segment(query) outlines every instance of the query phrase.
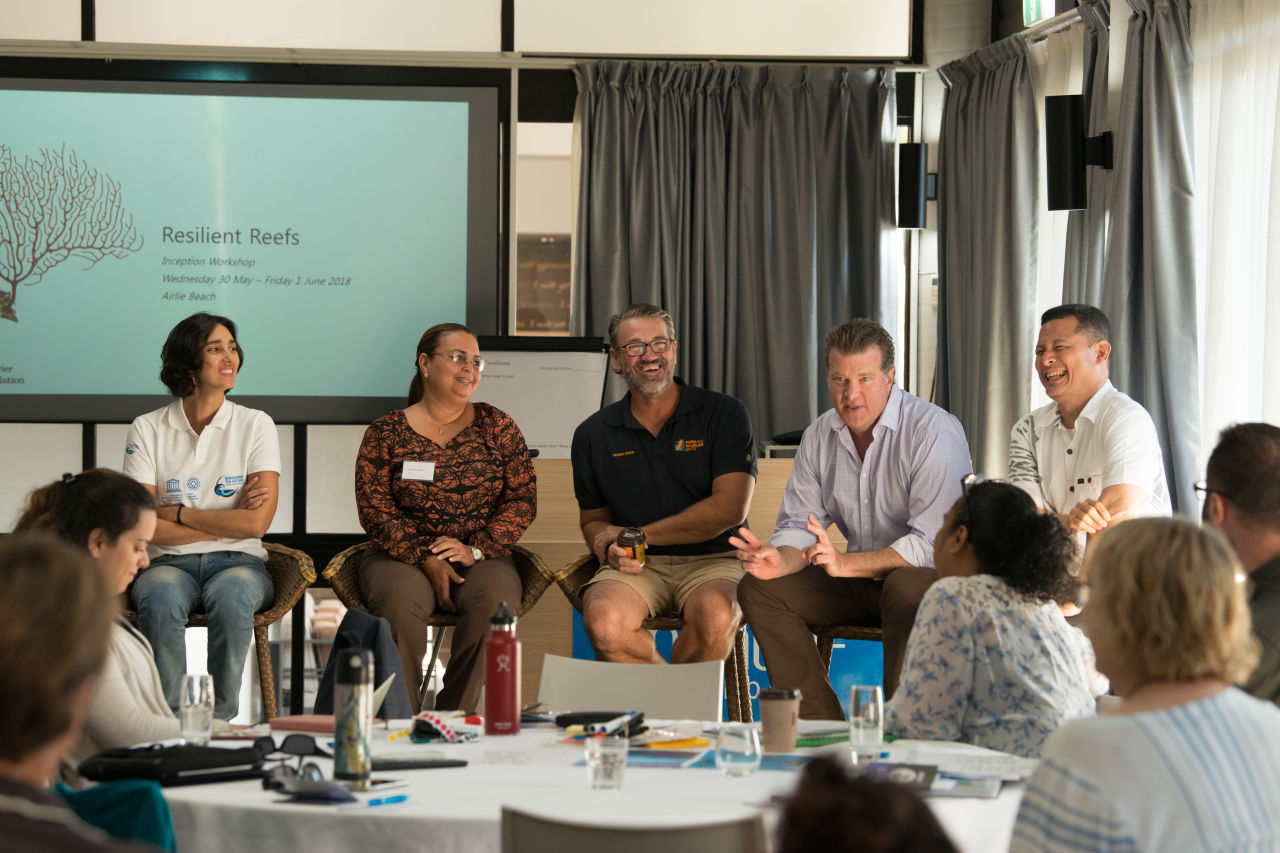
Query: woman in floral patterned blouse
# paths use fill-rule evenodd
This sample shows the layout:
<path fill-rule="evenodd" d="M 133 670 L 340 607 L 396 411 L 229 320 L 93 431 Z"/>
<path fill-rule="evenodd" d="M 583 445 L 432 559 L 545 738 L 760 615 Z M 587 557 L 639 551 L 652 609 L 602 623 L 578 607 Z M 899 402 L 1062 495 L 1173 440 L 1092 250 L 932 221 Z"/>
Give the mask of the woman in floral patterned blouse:
<path fill-rule="evenodd" d="M 367 428 L 357 459 L 355 482 L 360 522 L 374 543 L 359 566 L 360 590 L 373 612 L 389 620 L 401 659 L 412 706 L 417 712 L 427 637 L 425 619 L 438 608 L 459 614 L 437 709 L 475 711 L 483 681 L 482 647 L 490 618 L 504 599 L 513 608 L 523 594 L 510 551 L 536 515 L 536 480 L 528 449 L 519 428 L 509 416 L 488 404 L 470 402 L 485 369 L 475 336 L 464 326 L 448 322 L 426 330 L 417 347 L 416 368 L 405 408 L 380 417 Z"/>
<path fill-rule="evenodd" d="M 1045 738 L 1067 720 L 1095 714 L 1095 696 L 1106 691 L 1105 681 L 1096 674 L 1091 647 L 1080 631 L 1066 623 L 1057 601 L 1065 600 L 1076 586 L 1069 572 L 1076 546 L 1054 515 L 1039 514 L 1031 498 L 1015 486 L 998 482 L 984 482 L 970 474 L 963 495 L 949 511 L 934 541 L 935 562 L 940 578 L 923 597 L 908 644 L 901 686 L 886 706 L 886 729 L 902 737 L 965 742 L 1029 757 L 1039 757 Z"/>

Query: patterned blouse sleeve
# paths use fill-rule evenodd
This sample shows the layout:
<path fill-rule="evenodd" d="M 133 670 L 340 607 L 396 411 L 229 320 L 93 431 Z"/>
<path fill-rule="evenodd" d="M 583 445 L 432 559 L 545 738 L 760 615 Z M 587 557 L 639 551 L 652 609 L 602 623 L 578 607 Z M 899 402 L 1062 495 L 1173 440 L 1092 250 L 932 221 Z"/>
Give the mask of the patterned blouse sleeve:
<path fill-rule="evenodd" d="M 387 424 L 380 420 L 374 422 L 366 431 L 357 456 L 355 472 L 355 490 L 360 524 L 372 540 L 389 556 L 406 564 L 422 567 L 430 555 L 429 545 L 436 537 L 424 534 L 414 522 L 400 511 L 395 502 L 391 487 L 398 460 L 392 457 L 392 433 Z"/>
<path fill-rule="evenodd" d="M 940 583 L 931 587 L 922 600 L 909 640 L 899 688 L 886 706 L 886 730 L 902 737 L 931 740 L 954 741 L 960 740 L 965 711 L 972 691 L 974 659 L 972 615 L 960 597 L 951 592 L 948 584 Z"/>
<path fill-rule="evenodd" d="M 517 542 L 535 518 L 537 500 L 536 475 L 524 437 L 512 418 L 499 410 L 490 407 L 492 422 L 490 438 L 503 462 L 503 485 L 496 509 L 485 530 L 481 531 L 470 544 L 480 549 L 486 557 L 508 556 L 511 552 L 511 546 Z"/>

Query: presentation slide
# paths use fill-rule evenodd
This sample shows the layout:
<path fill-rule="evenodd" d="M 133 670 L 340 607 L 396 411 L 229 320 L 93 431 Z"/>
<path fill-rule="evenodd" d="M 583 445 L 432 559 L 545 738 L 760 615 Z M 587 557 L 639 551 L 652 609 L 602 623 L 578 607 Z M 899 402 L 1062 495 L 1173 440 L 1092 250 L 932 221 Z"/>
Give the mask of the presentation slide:
<path fill-rule="evenodd" d="M 246 359 L 232 399 L 330 400 L 328 411 L 294 412 L 296 418 L 344 420 L 331 403 L 346 398 L 402 398 L 414 369 L 414 347 L 423 330 L 438 322 L 468 320 L 469 171 L 475 103 L 454 91 L 407 87 L 286 86 L 202 84 L 81 84 L 82 92 L 21 79 L 0 79 L 0 402 L 10 396 L 9 421 L 40 413 L 40 399 L 119 397 L 125 410 L 141 397 L 166 393 L 158 378 L 160 349 L 171 326 L 197 310 L 224 315 L 236 322 Z M 124 413 L 107 401 L 106 412 L 83 412 L 79 420 L 110 419 Z M 359 422 L 371 416 L 368 406 L 350 416 Z"/>

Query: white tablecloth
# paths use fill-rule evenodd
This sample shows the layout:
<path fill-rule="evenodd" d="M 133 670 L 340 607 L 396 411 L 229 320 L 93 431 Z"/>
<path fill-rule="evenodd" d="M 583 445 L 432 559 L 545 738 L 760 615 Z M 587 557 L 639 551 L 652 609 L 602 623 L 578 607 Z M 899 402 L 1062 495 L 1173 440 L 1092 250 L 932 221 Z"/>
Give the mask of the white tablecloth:
<path fill-rule="evenodd" d="M 559 729 L 530 727 L 513 737 L 490 737 L 473 744 L 415 746 L 402 739 L 391 743 L 385 730 L 375 733 L 374 754 L 423 750 L 469 760 L 467 767 L 404 771 L 389 775 L 409 781 L 408 787 L 385 791 L 384 796 L 407 794 L 405 803 L 372 807 L 296 804 L 262 788 L 258 780 L 164 789 L 173 814 L 179 850 L 183 853 L 280 853 L 286 851 L 368 850 L 383 851 L 406 849 L 444 853 L 500 850 L 500 811 L 504 804 L 547 816 L 618 825 L 684 825 L 732 819 L 763 811 L 769 816 L 777 811 L 768 803 L 775 794 L 787 794 L 795 784 L 794 772 L 765 770 L 744 778 L 727 778 L 711 769 L 627 767 L 620 791 L 591 791 L 588 784 L 580 745 L 563 745 Z M 1021 785 L 1006 785 L 998 799 L 929 799 L 929 804 L 961 851 L 1005 851 L 1021 794 Z M 332 763 L 319 761 L 328 776 Z"/>

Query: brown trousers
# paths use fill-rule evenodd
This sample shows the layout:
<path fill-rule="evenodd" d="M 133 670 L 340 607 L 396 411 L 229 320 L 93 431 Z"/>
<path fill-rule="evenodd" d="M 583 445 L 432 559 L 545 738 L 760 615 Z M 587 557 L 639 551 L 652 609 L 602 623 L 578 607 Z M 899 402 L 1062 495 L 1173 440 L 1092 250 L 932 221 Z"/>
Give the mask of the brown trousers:
<path fill-rule="evenodd" d="M 884 695 L 887 700 L 896 689 L 916 611 L 925 591 L 938 578 L 934 568 L 906 567 L 893 570 L 881 581 L 858 578 L 833 578 L 818 566 L 807 566 L 798 573 L 766 581 L 747 575 L 738 586 L 738 601 L 764 658 L 771 685 L 800 688 L 802 695 L 800 716 L 807 719 L 844 719 L 843 703 L 833 691 L 808 625 L 850 625 L 879 626 L 883 629 Z"/>
<path fill-rule="evenodd" d="M 489 630 L 489 621 L 503 600 L 514 613 L 523 595 L 520 579 L 511 558 L 486 559 L 468 568 L 456 569 L 465 582 L 451 584 L 450 592 L 458 617 L 450 647 L 450 654 L 436 706 L 439 710 L 476 711 L 484 678 L 483 644 Z M 436 595 L 426 575 L 421 569 L 393 559 L 372 548 L 360 563 L 358 575 L 361 594 L 373 614 L 388 619 L 399 652 L 411 705 L 415 713 L 419 712 L 423 661 L 427 646 L 427 617 L 436 611 Z"/>

